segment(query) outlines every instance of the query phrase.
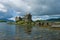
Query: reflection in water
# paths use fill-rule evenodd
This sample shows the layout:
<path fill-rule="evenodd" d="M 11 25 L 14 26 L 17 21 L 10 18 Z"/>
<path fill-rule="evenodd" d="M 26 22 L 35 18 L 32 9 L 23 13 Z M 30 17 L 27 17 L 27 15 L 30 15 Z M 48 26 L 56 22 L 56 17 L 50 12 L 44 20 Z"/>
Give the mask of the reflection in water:
<path fill-rule="evenodd" d="M 32 26 L 27 26 L 29 25 L 22 27 L 24 26 L 16 25 L 16 40 L 18 39 L 19 40 L 23 40 L 25 38 L 29 38 L 27 37 L 31 38 L 31 34 L 30 36 L 32 30 Z"/>
<path fill-rule="evenodd" d="M 31 34 L 32 28 L 32 26 L 27 26 L 29 25 L 22 27 L 24 26 L 16 25 L 16 34 L 20 34 L 19 35 L 22 33 L 23 34 L 24 33 Z"/>
<path fill-rule="evenodd" d="M 55 27 L 53 31 L 52 28 L 47 28 L 43 27 L 33 26 L 33 27 L 29 25 L 25 26 L 14 25 L 10 25 L 5 23 L 0 23 L 0 40 L 60 40 L 60 30 L 54 30 L 56 29 Z"/>
<path fill-rule="evenodd" d="M 32 26 L 28 26 L 28 25 L 24 27 L 24 29 L 27 34 L 31 34 L 32 28 Z"/>
<path fill-rule="evenodd" d="M 50 40 L 48 39 L 53 40 L 55 39 L 58 40 L 60 36 L 58 35 L 60 35 L 60 31 L 55 31 L 48 29 L 50 28 L 44 28 L 36 26 L 38 27 L 27 26 L 29 25 L 23 26 L 16 25 L 16 40 L 18 39 L 19 40 Z M 52 35 L 53 35 L 53 36 L 52 37 Z"/>

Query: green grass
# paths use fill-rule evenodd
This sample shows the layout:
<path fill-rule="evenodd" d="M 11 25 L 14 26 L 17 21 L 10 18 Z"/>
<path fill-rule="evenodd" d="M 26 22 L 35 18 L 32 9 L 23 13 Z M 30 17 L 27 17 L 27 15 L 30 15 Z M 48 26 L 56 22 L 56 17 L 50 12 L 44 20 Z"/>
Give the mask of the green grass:
<path fill-rule="evenodd" d="M 22 21 L 18 21 L 14 24 L 21 25 L 34 25 L 34 22 L 28 22 Z"/>

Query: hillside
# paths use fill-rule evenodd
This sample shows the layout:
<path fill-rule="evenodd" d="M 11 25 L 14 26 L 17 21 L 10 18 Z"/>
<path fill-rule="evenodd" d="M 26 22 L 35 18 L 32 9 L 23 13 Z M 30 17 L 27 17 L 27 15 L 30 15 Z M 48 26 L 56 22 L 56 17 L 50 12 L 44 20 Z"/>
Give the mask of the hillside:
<path fill-rule="evenodd" d="M 56 20 L 54 17 L 53 19 L 49 19 L 46 21 L 60 21 L 60 18 L 56 18 Z"/>

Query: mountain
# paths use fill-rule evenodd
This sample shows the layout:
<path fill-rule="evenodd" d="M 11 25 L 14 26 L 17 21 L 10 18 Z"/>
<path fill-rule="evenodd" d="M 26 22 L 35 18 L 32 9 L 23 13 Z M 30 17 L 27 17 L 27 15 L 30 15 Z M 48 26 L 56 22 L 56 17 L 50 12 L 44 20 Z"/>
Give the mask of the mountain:
<path fill-rule="evenodd" d="M 60 18 L 54 18 L 52 19 L 47 19 L 47 21 L 60 21 Z"/>

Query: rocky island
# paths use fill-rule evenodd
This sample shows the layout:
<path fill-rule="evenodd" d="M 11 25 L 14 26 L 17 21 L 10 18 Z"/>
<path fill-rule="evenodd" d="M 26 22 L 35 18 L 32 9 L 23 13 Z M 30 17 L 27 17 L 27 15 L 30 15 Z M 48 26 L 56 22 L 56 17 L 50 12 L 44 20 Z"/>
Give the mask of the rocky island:
<path fill-rule="evenodd" d="M 22 19 L 19 15 L 19 17 L 15 17 L 16 23 L 16 24 L 21 25 L 33 25 L 44 26 L 50 26 L 51 24 L 52 23 L 45 20 L 39 20 L 33 21 L 32 19 L 32 15 L 29 13 L 27 13 Z"/>
<path fill-rule="evenodd" d="M 20 16 L 15 18 L 16 22 L 16 24 L 23 25 L 27 25 L 25 24 L 30 25 L 34 25 L 34 22 L 32 20 L 32 15 L 29 13 L 27 13 L 22 19 Z"/>

